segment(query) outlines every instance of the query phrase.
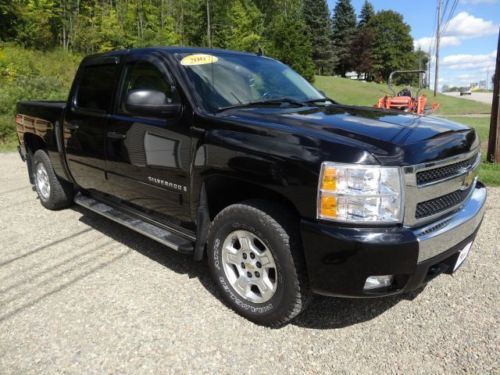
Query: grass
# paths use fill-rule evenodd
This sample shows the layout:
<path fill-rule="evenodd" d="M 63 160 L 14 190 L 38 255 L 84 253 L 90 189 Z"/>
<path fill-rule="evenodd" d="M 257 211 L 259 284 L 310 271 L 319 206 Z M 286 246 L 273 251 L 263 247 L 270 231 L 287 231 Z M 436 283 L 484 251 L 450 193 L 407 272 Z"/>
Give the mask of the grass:
<path fill-rule="evenodd" d="M 317 88 L 325 92 L 331 98 L 341 103 L 366 106 L 372 106 L 377 102 L 378 98 L 391 93 L 386 84 L 379 84 L 371 82 L 367 82 L 355 81 L 338 77 L 332 77 L 316 76 L 314 84 Z M 469 100 L 452 97 L 440 94 L 435 99 L 429 90 L 422 90 L 428 97 L 431 103 L 435 102 L 440 103 L 440 107 L 436 114 L 443 115 L 487 114 L 491 113 L 491 106 L 487 104 Z"/>
<path fill-rule="evenodd" d="M 0 153 L 11 152 L 15 151 L 18 144 L 18 141 L 16 140 L 7 140 L 9 141 L 0 142 Z"/>
<path fill-rule="evenodd" d="M 474 127 L 477 132 L 481 141 L 482 163 L 479 173 L 479 177 L 482 182 L 488 186 L 500 186 L 500 164 L 495 164 L 486 162 L 487 149 L 488 145 L 488 138 L 490 123 L 490 118 L 484 117 L 479 118 L 467 117 L 454 117 L 449 119 L 461 123 Z"/>
<path fill-rule="evenodd" d="M 0 42 L 0 151 L 6 151 L 15 149 L 15 125 L 14 120 L 16 103 L 21 100 L 45 99 L 50 100 L 62 99 L 66 98 L 76 70 L 81 57 L 58 49 L 51 51 L 38 51 L 25 49 L 20 47 Z"/>

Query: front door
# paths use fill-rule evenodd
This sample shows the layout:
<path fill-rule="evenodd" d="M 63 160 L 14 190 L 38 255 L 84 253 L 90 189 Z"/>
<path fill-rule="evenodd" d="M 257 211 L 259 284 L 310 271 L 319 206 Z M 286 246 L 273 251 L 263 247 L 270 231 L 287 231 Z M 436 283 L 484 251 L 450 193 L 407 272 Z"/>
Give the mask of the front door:
<path fill-rule="evenodd" d="M 151 90 L 160 91 L 166 95 L 166 104 L 180 101 L 165 62 L 159 57 L 143 57 L 131 55 L 127 59 L 123 73 L 122 87 L 116 107 L 116 113 L 111 117 L 106 140 L 107 156 L 107 170 L 108 178 L 113 190 L 113 195 L 131 206 L 156 214 L 167 221 L 189 221 L 188 196 L 190 153 L 190 144 L 189 127 L 183 122 L 181 113 L 169 116 L 151 115 L 144 116 L 127 108 L 126 99 L 129 92 L 133 90 Z"/>
<path fill-rule="evenodd" d="M 114 58 L 108 58 L 83 65 L 78 74 L 75 91 L 70 105 L 67 109 L 63 128 L 65 148 L 69 167 L 73 177 L 79 186 L 90 191 L 94 190 L 106 193 L 109 192 L 110 187 L 105 178 L 106 159 L 105 154 L 105 143 L 110 111 L 117 81 L 119 77 L 119 67 L 118 60 Z"/>

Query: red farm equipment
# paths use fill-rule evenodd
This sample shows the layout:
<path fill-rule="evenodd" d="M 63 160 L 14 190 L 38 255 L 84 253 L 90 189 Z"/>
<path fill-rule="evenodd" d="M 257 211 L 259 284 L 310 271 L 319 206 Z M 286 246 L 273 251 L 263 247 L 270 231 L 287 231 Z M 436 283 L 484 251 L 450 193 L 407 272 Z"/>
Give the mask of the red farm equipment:
<path fill-rule="evenodd" d="M 439 108 L 439 103 L 428 104 L 428 100 L 426 95 L 420 95 L 425 79 L 425 71 L 421 70 L 408 70 L 406 71 L 395 71 L 390 74 L 388 82 L 388 86 L 394 95 L 387 95 L 379 99 L 377 104 L 374 105 L 375 108 L 380 108 L 394 110 L 398 110 L 410 113 L 414 113 L 420 115 L 430 114 Z M 405 88 L 396 93 L 396 92 L 393 86 L 393 79 L 395 75 L 403 75 L 403 74 L 407 75 L 414 74 L 418 74 L 419 87 L 414 96 L 409 86 Z"/>

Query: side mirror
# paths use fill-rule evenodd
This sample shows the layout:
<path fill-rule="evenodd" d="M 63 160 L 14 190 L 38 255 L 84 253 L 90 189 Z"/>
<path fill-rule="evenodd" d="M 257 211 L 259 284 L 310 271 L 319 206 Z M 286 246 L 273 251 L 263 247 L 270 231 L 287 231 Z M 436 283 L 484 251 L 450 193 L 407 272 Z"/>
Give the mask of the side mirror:
<path fill-rule="evenodd" d="M 132 90 L 128 92 L 125 105 L 127 110 L 134 113 L 145 115 L 175 115 L 180 111 L 181 105 L 177 103 L 168 103 L 166 95 L 161 91 L 145 89 L 139 89 L 137 90 Z"/>

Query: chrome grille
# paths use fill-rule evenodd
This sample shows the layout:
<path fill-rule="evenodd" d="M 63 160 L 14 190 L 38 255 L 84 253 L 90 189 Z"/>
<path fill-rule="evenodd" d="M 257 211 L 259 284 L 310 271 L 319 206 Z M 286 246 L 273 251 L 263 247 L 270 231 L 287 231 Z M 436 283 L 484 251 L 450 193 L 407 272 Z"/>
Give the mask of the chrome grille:
<path fill-rule="evenodd" d="M 427 201 L 421 202 L 417 204 L 416 209 L 415 215 L 416 219 L 421 219 L 447 210 L 458 205 L 464 201 L 467 197 L 471 189 L 470 187 L 465 190 L 458 190 L 448 194 Z"/>
<path fill-rule="evenodd" d="M 475 187 L 477 170 L 479 166 L 480 158 L 477 148 L 475 151 L 445 159 L 404 168 L 405 188 L 405 202 L 404 225 L 412 227 L 428 223 L 456 210 L 468 199 Z"/>
<path fill-rule="evenodd" d="M 417 173 L 417 184 L 420 186 L 426 184 L 432 183 L 437 181 L 449 178 L 463 173 L 464 170 L 469 170 L 475 163 L 478 155 L 475 155 L 463 161 L 440 167 L 423 171 Z"/>

